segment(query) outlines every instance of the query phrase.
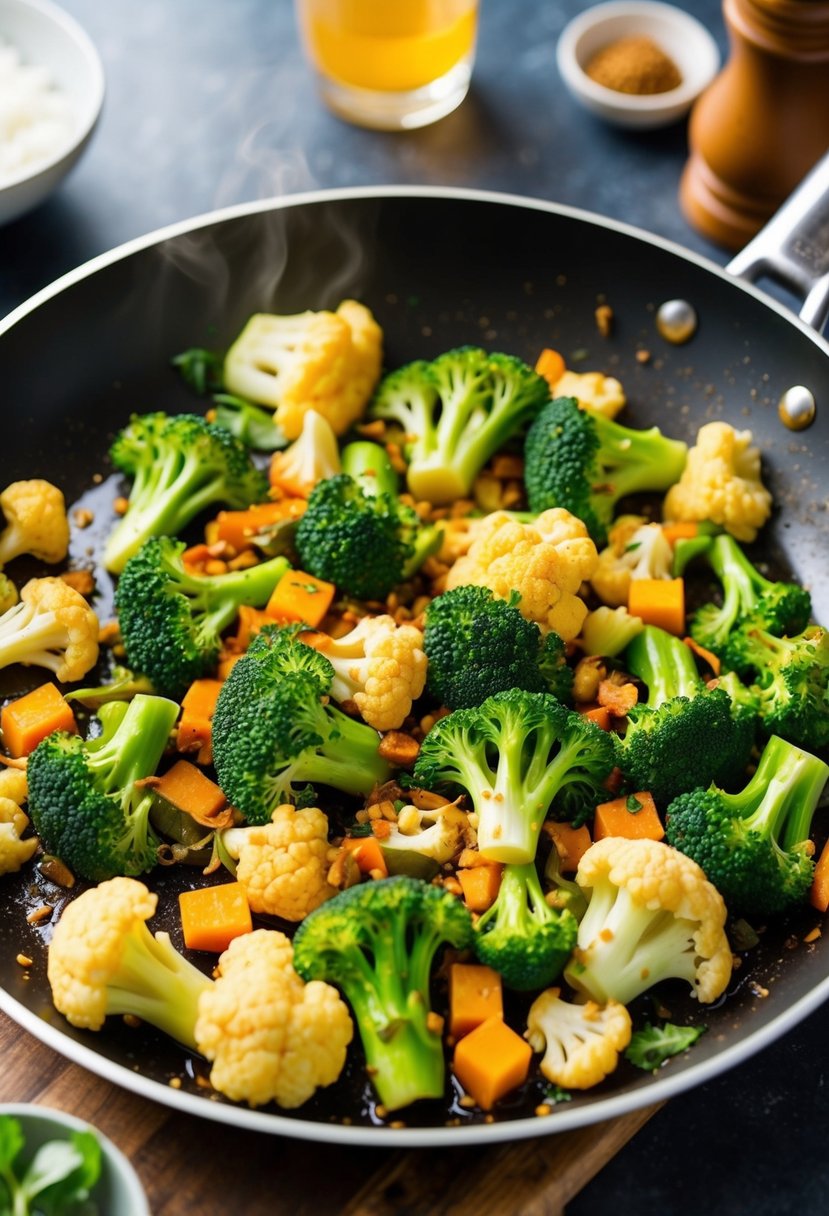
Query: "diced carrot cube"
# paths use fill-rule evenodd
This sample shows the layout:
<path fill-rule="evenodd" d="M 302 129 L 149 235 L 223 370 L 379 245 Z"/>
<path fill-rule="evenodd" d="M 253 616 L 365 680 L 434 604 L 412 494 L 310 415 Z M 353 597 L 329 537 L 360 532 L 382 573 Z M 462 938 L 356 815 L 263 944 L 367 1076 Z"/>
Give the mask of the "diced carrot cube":
<path fill-rule="evenodd" d="M 591 706 L 578 709 L 579 713 L 587 720 L 591 721 L 603 730 L 609 730 L 611 726 L 611 716 L 610 709 L 606 706 Z"/>
<path fill-rule="evenodd" d="M 825 913 L 829 908 L 829 841 L 827 841 L 822 850 L 815 867 L 810 894 L 810 903 L 819 911 Z"/>
<path fill-rule="evenodd" d="M 336 590 L 334 585 L 319 579 L 302 571 L 290 570 L 279 580 L 266 606 L 265 611 L 269 617 L 275 620 L 287 622 L 304 622 L 313 629 L 319 626 L 332 604 Z"/>
<path fill-rule="evenodd" d="M 16 758 L 29 755 L 40 742 L 57 729 L 77 733 L 77 727 L 72 708 L 54 684 L 46 683 L 3 707 L 0 722 L 4 744 L 10 756 Z"/>
<path fill-rule="evenodd" d="M 499 892 L 503 868 L 499 862 L 457 870 L 457 877 L 463 892 L 464 901 L 470 911 L 480 913 L 486 911 L 494 902 Z"/>
<path fill-rule="evenodd" d="M 535 371 L 547 380 L 552 389 L 558 381 L 564 374 L 566 366 L 563 356 L 557 351 L 546 347 L 541 352 L 535 364 Z"/>
<path fill-rule="evenodd" d="M 219 512 L 216 521 L 215 533 L 218 540 L 226 541 L 238 552 L 251 546 L 253 537 L 270 525 L 286 520 L 298 518 L 304 513 L 306 505 L 304 500 L 285 500 L 277 502 L 270 502 L 255 504 L 245 510 Z"/>
<path fill-rule="evenodd" d="M 158 779 L 154 786 L 155 792 L 182 811 L 190 815 L 201 823 L 212 820 L 225 809 L 227 802 L 225 795 L 217 784 L 209 779 L 201 770 L 188 761 L 183 759 L 178 761 Z"/>
<path fill-rule="evenodd" d="M 587 826 L 583 825 L 577 828 L 568 823 L 550 821 L 545 825 L 545 829 L 551 837 L 560 859 L 560 866 L 562 873 L 575 872 L 583 855 L 591 845 L 591 835 Z"/>
<path fill-rule="evenodd" d="M 358 867 L 362 873 L 368 874 L 374 871 L 380 871 L 384 877 L 388 875 L 388 868 L 378 840 L 373 835 L 364 837 L 346 837 L 343 842 L 343 847 L 353 854 Z"/>
<path fill-rule="evenodd" d="M 237 881 L 199 888 L 180 893 L 179 902 L 185 946 L 190 949 L 220 953 L 225 950 L 232 940 L 252 930 L 252 922 L 250 910 L 243 886 Z"/>
<path fill-rule="evenodd" d="M 481 1109 L 490 1110 L 500 1098 L 524 1082 L 528 1073 L 532 1052 L 529 1044 L 517 1034 L 499 1017 L 490 1017 L 458 1041 L 454 1051 L 453 1070 L 463 1087 Z"/>
<path fill-rule="evenodd" d="M 622 837 L 630 839 L 647 839 L 658 841 L 663 839 L 665 831 L 652 796 L 649 792 L 645 791 L 621 797 L 597 806 L 595 812 L 593 834 L 596 841 L 609 837 Z"/>
<path fill-rule="evenodd" d="M 454 963 L 450 969 L 450 1009 L 449 1032 L 456 1041 L 491 1017 L 503 1018 L 503 998 L 501 977 L 495 970 L 482 965 Z"/>
<path fill-rule="evenodd" d="M 631 579 L 628 597 L 628 611 L 630 615 L 640 617 L 645 624 L 655 625 L 676 636 L 682 637 L 685 632 L 685 598 L 684 581 L 681 577 L 672 579 Z"/>
<path fill-rule="evenodd" d="M 674 546 L 678 540 L 685 539 L 693 539 L 699 534 L 699 524 L 695 521 L 674 521 L 661 524 L 664 537 Z"/>
<path fill-rule="evenodd" d="M 221 680 L 204 678 L 193 681 L 182 701 L 182 714 L 178 724 L 176 740 L 177 751 L 188 753 L 197 753 L 198 764 L 205 765 L 212 763 L 212 719 L 222 684 Z"/>

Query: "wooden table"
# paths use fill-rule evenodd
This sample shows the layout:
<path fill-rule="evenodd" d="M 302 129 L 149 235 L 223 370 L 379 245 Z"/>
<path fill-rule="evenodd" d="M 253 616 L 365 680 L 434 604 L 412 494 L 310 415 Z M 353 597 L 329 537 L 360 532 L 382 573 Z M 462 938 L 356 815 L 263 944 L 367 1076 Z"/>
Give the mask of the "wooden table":
<path fill-rule="evenodd" d="M 29 1101 L 68 1111 L 96 1125 L 129 1156 L 146 1189 L 154 1216 L 222 1216 L 232 1209 L 244 1216 L 394 1216 L 405 1212 L 406 1216 L 555 1216 L 659 1109 L 653 1106 L 612 1121 L 566 1133 L 496 1146 L 382 1151 L 323 1145 L 251 1132 L 171 1110 L 118 1087 L 64 1059 L 0 1014 L 0 1101 Z"/>

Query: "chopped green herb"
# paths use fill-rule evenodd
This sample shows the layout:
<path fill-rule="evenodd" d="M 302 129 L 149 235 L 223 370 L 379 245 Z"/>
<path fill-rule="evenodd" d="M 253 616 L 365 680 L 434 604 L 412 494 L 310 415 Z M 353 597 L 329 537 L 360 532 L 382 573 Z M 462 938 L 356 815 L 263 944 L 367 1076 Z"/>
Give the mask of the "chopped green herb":
<path fill-rule="evenodd" d="M 704 1026 L 695 1026 L 682 1027 L 668 1022 L 661 1027 L 648 1024 L 641 1030 L 634 1034 L 625 1053 L 625 1058 L 637 1067 L 649 1071 L 657 1069 L 669 1058 L 688 1050 L 708 1028 Z"/>
<path fill-rule="evenodd" d="M 559 1086 L 555 1085 L 548 1089 L 545 1095 L 545 1101 L 551 1104 L 566 1102 L 572 1100 L 572 1094 Z"/>
<path fill-rule="evenodd" d="M 177 368 L 185 382 L 200 395 L 219 390 L 223 387 L 223 356 L 215 352 L 203 348 L 193 347 L 172 358 L 171 363 Z"/>
<path fill-rule="evenodd" d="M 626 808 L 629 813 L 635 814 L 642 810 L 644 804 L 637 799 L 635 795 L 629 795 L 626 801 Z"/>

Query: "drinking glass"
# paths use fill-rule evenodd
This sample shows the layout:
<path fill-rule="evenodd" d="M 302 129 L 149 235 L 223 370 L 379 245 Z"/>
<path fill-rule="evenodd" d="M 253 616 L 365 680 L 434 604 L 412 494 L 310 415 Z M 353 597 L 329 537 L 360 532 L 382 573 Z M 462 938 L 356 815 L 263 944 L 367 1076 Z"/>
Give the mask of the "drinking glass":
<path fill-rule="evenodd" d="M 297 17 L 306 52 L 315 70 L 321 96 L 333 111 L 347 120 L 368 127 L 391 130 L 409 129 L 432 123 L 455 109 L 467 93 L 473 65 L 477 24 L 478 0 L 296 0 Z"/>

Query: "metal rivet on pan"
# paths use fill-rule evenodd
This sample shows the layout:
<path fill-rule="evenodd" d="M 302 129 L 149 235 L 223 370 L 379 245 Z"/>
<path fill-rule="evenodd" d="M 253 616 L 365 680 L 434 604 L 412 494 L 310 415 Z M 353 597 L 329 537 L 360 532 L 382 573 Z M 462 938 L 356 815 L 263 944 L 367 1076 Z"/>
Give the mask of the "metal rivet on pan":
<path fill-rule="evenodd" d="M 814 397 L 811 391 L 803 385 L 794 385 L 784 392 L 778 403 L 778 411 L 780 419 L 787 428 L 797 431 L 807 428 L 814 420 L 816 412 L 816 405 Z"/>
<path fill-rule="evenodd" d="M 695 309 L 688 301 L 680 299 L 674 299 L 665 302 L 660 306 L 656 314 L 656 326 L 661 336 L 667 341 L 673 344 L 681 344 L 689 340 L 696 330 L 698 323 L 698 317 Z"/>

